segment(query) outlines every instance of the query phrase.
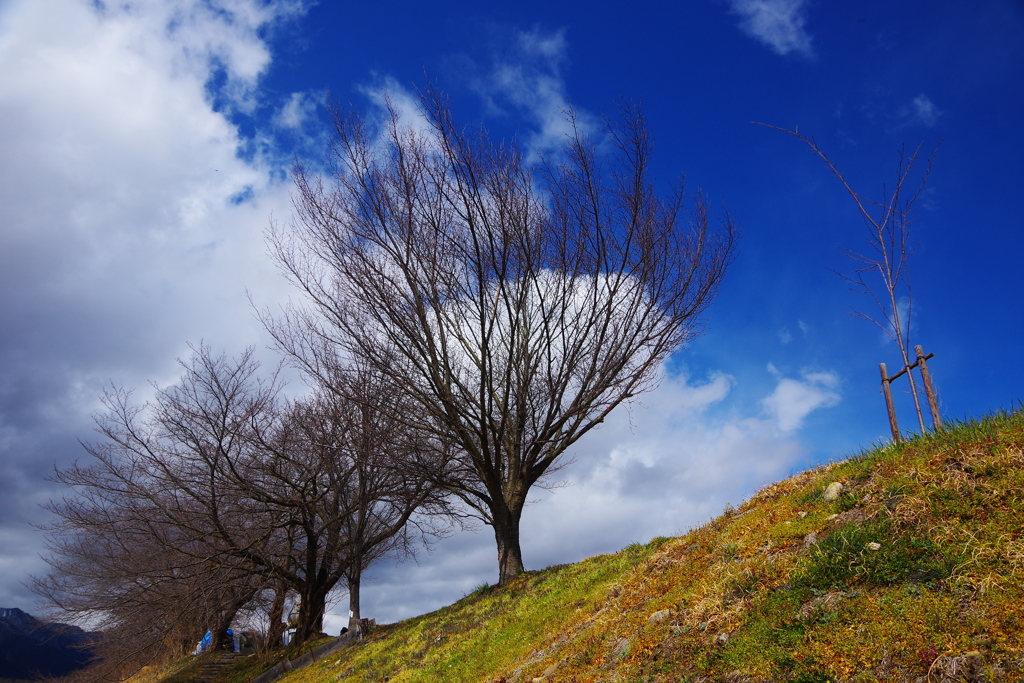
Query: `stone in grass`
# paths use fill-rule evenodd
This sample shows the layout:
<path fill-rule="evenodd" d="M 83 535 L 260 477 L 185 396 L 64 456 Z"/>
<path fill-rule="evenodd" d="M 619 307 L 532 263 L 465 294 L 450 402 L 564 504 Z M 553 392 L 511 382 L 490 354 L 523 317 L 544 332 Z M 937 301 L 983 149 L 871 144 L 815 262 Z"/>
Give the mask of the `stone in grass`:
<path fill-rule="evenodd" d="M 816 615 L 822 615 L 826 613 L 837 611 L 842 601 L 848 595 L 841 591 L 830 591 L 824 595 L 812 599 L 800 607 L 799 614 L 800 618 L 804 620 L 812 619 Z"/>
<path fill-rule="evenodd" d="M 671 609 L 664 609 L 651 614 L 648 618 L 648 623 L 657 623 L 663 621 L 671 616 Z"/>
<path fill-rule="evenodd" d="M 610 654 L 612 659 L 621 660 L 627 655 L 630 648 L 630 641 L 625 638 L 620 638 L 613 647 Z"/>
<path fill-rule="evenodd" d="M 842 493 L 845 487 L 841 482 L 831 482 L 825 489 L 823 495 L 823 499 L 830 502 L 836 500 Z"/>
<path fill-rule="evenodd" d="M 541 676 L 533 678 L 531 683 L 545 683 L 553 680 L 558 668 L 558 664 L 554 664 L 546 668 Z"/>

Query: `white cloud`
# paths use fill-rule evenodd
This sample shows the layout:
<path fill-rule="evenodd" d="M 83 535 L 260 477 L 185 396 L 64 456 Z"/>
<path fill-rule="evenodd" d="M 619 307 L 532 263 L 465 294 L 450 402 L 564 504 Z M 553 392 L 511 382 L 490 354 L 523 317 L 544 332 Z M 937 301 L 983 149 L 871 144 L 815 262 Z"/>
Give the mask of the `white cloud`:
<path fill-rule="evenodd" d="M 805 418 L 813 411 L 838 404 L 840 397 L 838 393 L 838 377 L 832 372 L 807 372 L 802 375 L 802 380 L 780 377 L 775 390 L 768 396 L 762 400 L 762 404 L 767 413 L 775 420 L 778 429 L 785 434 L 800 428 Z"/>
<path fill-rule="evenodd" d="M 411 129 L 428 141 L 433 138 L 433 128 L 424 115 L 418 95 L 392 77 L 377 77 L 372 83 L 361 86 L 359 90 L 370 102 L 374 108 L 369 114 L 373 122 L 380 127 L 385 126 L 390 117 L 389 108 L 398 114 L 400 124 Z M 381 130 L 382 136 L 387 131 Z"/>
<path fill-rule="evenodd" d="M 584 437 L 572 451 L 577 461 L 563 473 L 574 485 L 534 495 L 543 502 L 526 509 L 523 534 L 524 555 L 539 566 L 618 549 L 634 541 L 644 541 L 654 536 L 677 534 L 718 514 L 727 502 L 740 502 L 759 487 L 789 475 L 809 454 L 797 435 L 803 419 L 815 410 L 833 405 L 839 398 L 834 389 L 839 380 L 831 373 L 805 373 L 801 381 L 780 377 L 772 393 L 761 403 L 779 407 L 779 413 L 769 411 L 768 418 L 738 411 L 739 399 L 729 400 L 737 381 L 719 373 L 698 384 L 683 375 L 670 376 L 628 411 L 616 411 L 599 429 Z"/>
<path fill-rule="evenodd" d="M 89 438 L 95 398 L 109 381 L 145 389 L 147 377 L 163 382 L 177 374 L 173 358 L 188 352 L 184 342 L 202 340 L 233 350 L 262 341 L 262 331 L 249 310 L 246 287 L 263 303 L 283 296 L 284 286 L 264 253 L 262 234 L 271 211 L 287 216 L 289 186 L 275 181 L 269 162 L 239 157 L 244 140 L 224 112 L 251 110 L 271 56 L 261 35 L 270 23 L 298 9 L 296 3 L 253 0 L 154 0 L 146 2 L 91 3 L 80 0 L 9 0 L 0 7 L 0 196 L 6 214 L 0 229 L 0 348 L 0 480 L 7 482 L 0 500 L 0 517 L 11 534 L 39 517 L 36 501 L 55 492 L 43 479 L 48 470 L 82 454 L 76 438 Z M 28 543 L 16 551 L 7 545 L 3 558 L 36 556 L 40 549 Z M 23 578 L 8 573 L 12 585 Z"/>
<path fill-rule="evenodd" d="M 884 318 L 879 314 L 870 320 L 878 326 L 879 331 L 877 339 L 879 346 L 887 346 L 895 341 L 897 336 L 895 322 L 898 317 L 904 340 L 909 339 L 911 332 L 917 328 L 916 319 L 913 315 L 914 311 L 912 299 L 906 296 L 900 296 L 897 300 L 895 312 L 890 306 L 886 306 Z"/>
<path fill-rule="evenodd" d="M 926 93 L 920 93 L 908 101 L 904 100 L 886 105 L 865 105 L 864 110 L 870 116 L 881 116 L 893 127 L 898 130 L 910 127 L 922 126 L 929 128 L 936 126 L 944 113 Z"/>
<path fill-rule="evenodd" d="M 277 113 L 274 118 L 274 122 L 278 127 L 300 130 L 312 119 L 314 119 L 316 110 L 323 102 L 325 98 L 323 93 L 296 92 L 291 94 L 286 102 Z"/>
<path fill-rule="evenodd" d="M 511 58 L 500 62 L 476 85 L 479 92 L 498 111 L 509 109 L 527 117 L 535 127 L 535 132 L 525 142 L 533 159 L 546 150 L 559 149 L 572 133 L 572 125 L 566 116 L 573 109 L 566 92 L 562 68 L 567 56 L 568 45 L 563 31 L 550 33 L 536 29 L 517 34 Z M 584 132 L 595 132 L 599 127 L 597 119 L 589 113 L 576 109 L 576 125 Z"/>
<path fill-rule="evenodd" d="M 7 214 L 0 242 L 4 270 L 19 287 L 17 307 L 41 304 L 37 297 L 50 297 L 88 309 L 98 306 L 123 313 L 138 306 L 137 313 L 175 318 L 189 291 L 204 288 L 202 307 L 221 297 L 225 288 L 240 293 L 245 283 L 244 270 L 263 260 L 261 233 L 269 207 L 239 200 L 284 193 L 270 182 L 267 166 L 239 159 L 240 137 L 228 118 L 215 111 L 207 84 L 215 70 L 225 72 L 227 99 L 244 107 L 270 58 L 257 29 L 275 16 L 274 5 L 257 2 L 159 2 L 112 5 L 103 10 L 70 0 L 15 2 L 8 5 L 0 56 L 4 77 L 0 83 L 0 145 L 5 151 L 0 166 L 0 188 Z"/>
<path fill-rule="evenodd" d="M 814 54 L 810 36 L 805 29 L 807 0 L 730 0 L 732 12 L 740 17 L 740 27 L 745 33 L 767 45 L 780 55 L 785 55 L 793 52 L 812 58 Z"/>
<path fill-rule="evenodd" d="M 914 98 L 907 112 L 908 118 L 912 121 L 920 123 L 928 127 L 933 127 L 937 122 L 939 117 L 942 113 L 930 98 L 926 94 L 921 94 Z"/>
<path fill-rule="evenodd" d="M 392 113 L 396 114 L 398 126 L 406 132 L 415 134 L 421 142 L 429 146 L 437 145 L 435 129 L 426 116 L 419 93 L 401 83 L 392 76 L 383 76 L 375 74 L 369 81 L 358 86 L 357 89 L 369 102 L 370 107 L 359 114 L 364 116 L 369 129 L 376 137 L 373 143 L 378 147 L 377 151 L 383 153 L 385 148 L 391 144 L 389 128 Z"/>

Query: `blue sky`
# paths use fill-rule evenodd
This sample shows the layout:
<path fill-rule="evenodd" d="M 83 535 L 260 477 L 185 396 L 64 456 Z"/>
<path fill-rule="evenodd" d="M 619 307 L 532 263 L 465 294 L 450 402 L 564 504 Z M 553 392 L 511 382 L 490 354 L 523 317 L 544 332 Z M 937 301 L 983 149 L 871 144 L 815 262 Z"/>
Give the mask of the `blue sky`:
<path fill-rule="evenodd" d="M 524 559 L 529 569 L 570 561 L 697 525 L 764 484 L 820 462 L 844 458 L 888 435 L 876 366 L 899 364 L 895 346 L 877 329 L 847 312 L 869 306 L 833 272 L 852 268 L 839 248 L 863 249 L 865 229 L 849 197 L 823 164 L 795 139 L 751 122 L 759 121 L 812 134 L 859 191 L 876 198 L 895 178 L 899 147 L 942 145 L 912 228 L 920 246 L 909 264 L 916 306 L 911 336 L 929 352 L 945 418 L 963 418 L 1017 405 L 1024 394 L 1021 304 L 1024 201 L 1024 6 L 1017 0 L 828 3 L 805 0 L 708 0 L 700 2 L 309 3 L 298 0 L 174 0 L 106 3 L 81 0 L 0 0 L 0 323 L 0 606 L 38 610 L 21 581 L 42 569 L 41 503 L 62 492 L 46 481 L 47 471 L 85 456 L 77 440 L 89 438 L 98 395 L 112 382 L 146 393 L 177 378 L 175 360 L 199 339 L 230 352 L 269 343 L 246 298 L 272 307 L 292 294 L 264 254 L 263 232 L 271 220 L 290 220 L 288 168 L 295 158 L 316 164 L 326 139 L 327 94 L 372 113 L 383 88 L 404 99 L 429 77 L 450 93 L 457 117 L 531 149 L 557 139 L 567 106 L 592 124 L 621 97 L 641 102 L 657 144 L 655 175 L 668 182 L 682 174 L 743 226 L 740 250 L 701 337 L 671 360 L 661 386 L 577 445 L 562 488 L 538 492 L 524 519 Z M 386 621 L 436 608 L 497 577 L 493 540 L 485 529 L 450 537 L 412 563 L 380 566 L 364 588 L 364 613 Z M 913 426 L 905 387 L 896 386 L 902 425 Z"/>

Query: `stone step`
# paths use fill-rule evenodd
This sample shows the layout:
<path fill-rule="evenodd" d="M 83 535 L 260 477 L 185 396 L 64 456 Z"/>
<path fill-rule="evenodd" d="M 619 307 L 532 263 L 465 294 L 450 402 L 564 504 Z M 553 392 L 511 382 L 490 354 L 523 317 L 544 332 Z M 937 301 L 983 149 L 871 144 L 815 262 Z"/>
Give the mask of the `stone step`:
<path fill-rule="evenodd" d="M 213 683 L 220 678 L 222 673 L 226 670 L 234 666 L 237 661 L 245 656 L 239 653 L 224 653 L 216 655 L 208 655 L 209 659 L 198 666 L 189 679 L 189 683 Z"/>

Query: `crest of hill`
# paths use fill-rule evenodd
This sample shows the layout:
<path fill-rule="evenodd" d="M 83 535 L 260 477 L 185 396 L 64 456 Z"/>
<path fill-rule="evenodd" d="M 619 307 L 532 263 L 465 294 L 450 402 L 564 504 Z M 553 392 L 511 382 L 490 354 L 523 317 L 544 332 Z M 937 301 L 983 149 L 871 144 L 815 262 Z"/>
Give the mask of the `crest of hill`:
<path fill-rule="evenodd" d="M 766 487 L 738 508 L 680 537 L 632 545 L 620 552 L 526 574 L 505 588 L 482 588 L 446 609 L 378 629 L 363 642 L 283 678 L 284 683 L 428 682 L 537 683 L 552 681 L 728 681 L 734 683 L 770 681 L 989 681 L 1024 670 L 1024 619 L 1019 608 L 1024 594 L 1024 413 L 1019 411 L 946 427 L 904 443 L 880 447 Z"/>

